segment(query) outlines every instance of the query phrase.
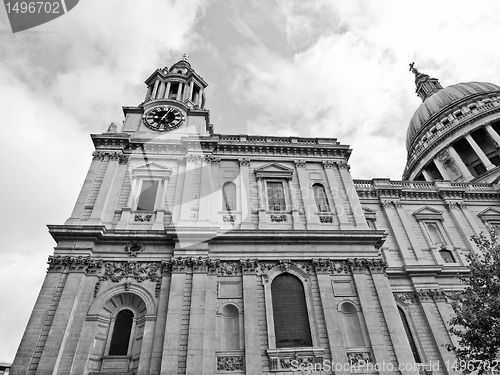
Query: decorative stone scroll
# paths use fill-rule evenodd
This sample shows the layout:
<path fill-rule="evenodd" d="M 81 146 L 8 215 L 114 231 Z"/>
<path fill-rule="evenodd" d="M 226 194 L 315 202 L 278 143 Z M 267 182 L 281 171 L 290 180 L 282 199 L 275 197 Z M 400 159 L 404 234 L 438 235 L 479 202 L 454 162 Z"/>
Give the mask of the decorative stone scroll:
<path fill-rule="evenodd" d="M 227 372 L 236 371 L 240 371 L 244 370 L 244 357 L 242 356 L 217 356 L 217 371 L 229 371 Z"/>
<path fill-rule="evenodd" d="M 413 292 L 394 292 L 393 294 L 395 298 L 400 300 L 402 302 L 407 304 L 416 302 L 415 301 L 415 293 Z"/>
<path fill-rule="evenodd" d="M 320 223 L 333 223 L 333 217 L 331 216 L 319 216 Z"/>
<path fill-rule="evenodd" d="M 257 268 L 259 265 L 259 261 L 255 259 L 254 260 L 246 259 L 242 259 L 241 258 L 240 263 L 242 269 L 242 273 L 245 274 L 251 274 L 256 273 Z"/>
<path fill-rule="evenodd" d="M 442 290 L 438 289 L 420 289 L 415 292 L 416 297 L 420 300 L 420 302 L 442 301 L 446 301 L 446 296 L 445 294 Z"/>

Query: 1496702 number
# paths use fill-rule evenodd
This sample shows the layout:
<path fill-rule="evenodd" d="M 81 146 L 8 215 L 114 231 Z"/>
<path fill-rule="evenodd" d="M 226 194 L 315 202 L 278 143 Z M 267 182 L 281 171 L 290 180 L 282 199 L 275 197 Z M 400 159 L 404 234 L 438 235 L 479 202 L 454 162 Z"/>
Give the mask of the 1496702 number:
<path fill-rule="evenodd" d="M 60 2 L 40 1 L 38 2 L 17 2 L 11 3 L 9 2 L 5 3 L 8 13 L 32 13 L 30 14 L 37 13 L 59 13 Z"/>

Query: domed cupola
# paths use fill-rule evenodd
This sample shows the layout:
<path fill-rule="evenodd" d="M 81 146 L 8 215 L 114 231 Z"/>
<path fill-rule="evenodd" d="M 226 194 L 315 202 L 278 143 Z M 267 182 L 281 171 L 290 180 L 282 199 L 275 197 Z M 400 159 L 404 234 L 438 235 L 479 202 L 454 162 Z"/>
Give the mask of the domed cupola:
<path fill-rule="evenodd" d="M 198 109 L 204 109 L 205 103 L 205 99 L 204 90 L 208 85 L 192 68 L 188 60 L 188 55 L 184 54 L 182 60 L 172 65 L 170 69 L 166 67 L 162 69 L 157 69 L 145 82 L 148 87 L 145 102 L 156 100 L 169 100 L 183 103 L 186 107 Z"/>
<path fill-rule="evenodd" d="M 411 63 L 409 68 L 415 75 L 416 93 L 423 101 L 413 116 L 408 127 L 406 143 L 407 149 L 407 162 L 402 179 L 419 180 L 484 181 L 493 181 L 500 173 L 500 135 L 500 86 L 491 83 L 481 82 L 460 83 L 443 88 L 437 79 L 419 72 Z"/>

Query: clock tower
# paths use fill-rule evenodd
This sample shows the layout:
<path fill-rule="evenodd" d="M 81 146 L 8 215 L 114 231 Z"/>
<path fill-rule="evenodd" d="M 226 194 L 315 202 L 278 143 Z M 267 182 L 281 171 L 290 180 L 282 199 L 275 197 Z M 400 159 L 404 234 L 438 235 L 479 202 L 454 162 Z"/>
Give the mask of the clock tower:
<path fill-rule="evenodd" d="M 204 90 L 208 86 L 204 79 L 193 70 L 188 60 L 188 55 L 184 54 L 182 59 L 170 67 L 165 67 L 154 71 L 145 82 L 147 86 L 147 92 L 144 102 L 137 107 L 123 107 L 125 118 L 123 132 L 132 132 L 141 137 L 150 137 L 153 133 L 155 138 L 168 134 L 168 138 L 178 138 L 189 135 L 199 135 L 204 136 L 212 133 L 212 127 L 209 123 L 209 111 L 205 109 L 205 95 Z"/>

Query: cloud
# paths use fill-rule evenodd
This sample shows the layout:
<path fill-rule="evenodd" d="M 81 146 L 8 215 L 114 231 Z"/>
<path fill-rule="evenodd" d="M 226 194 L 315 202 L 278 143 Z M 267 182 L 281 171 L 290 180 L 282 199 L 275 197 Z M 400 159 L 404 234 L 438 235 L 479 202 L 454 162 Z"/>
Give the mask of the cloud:
<path fill-rule="evenodd" d="M 141 5 L 134 1 L 87 1 L 82 1 L 69 14 L 29 31 L 11 34 L 3 12 L 0 17 L 2 59 L 0 63 L 0 99 L 2 103 L 2 135 L 4 142 L 0 151 L 4 181 L 0 188 L 0 193 L 3 198 L 0 243 L 0 283 L 4 286 L 0 292 L 0 299 L 5 307 L 0 313 L 0 360 L 12 361 L 46 271 L 45 263 L 55 244 L 46 230 L 46 224 L 62 224 L 69 217 L 91 161 L 92 143 L 88 133 L 104 132 L 112 120 L 119 124 L 123 117 L 121 105 L 138 105 L 143 99 L 146 90 L 143 82 L 155 68 L 177 61 L 196 36 L 193 31 L 194 25 L 203 14 L 205 3 L 200 0 L 180 1 L 150 1 Z"/>

